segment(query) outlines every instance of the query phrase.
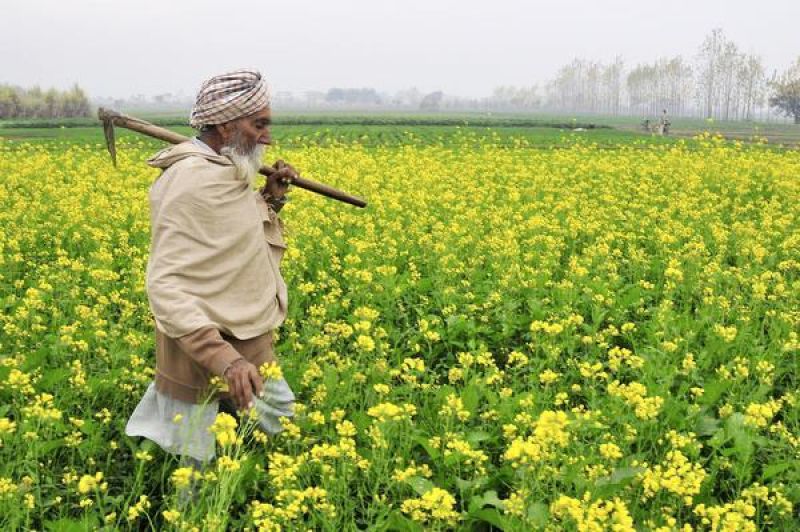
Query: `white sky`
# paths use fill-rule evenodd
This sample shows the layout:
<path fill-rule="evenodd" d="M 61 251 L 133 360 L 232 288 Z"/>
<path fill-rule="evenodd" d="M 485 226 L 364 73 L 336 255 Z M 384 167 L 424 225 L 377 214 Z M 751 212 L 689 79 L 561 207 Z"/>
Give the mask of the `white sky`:
<path fill-rule="evenodd" d="M 500 85 L 529 85 L 550 79 L 559 67 L 577 57 L 608 61 L 618 54 L 630 65 L 680 53 L 691 60 L 706 34 L 718 26 L 746 52 L 761 54 L 768 69 L 785 69 L 800 53 L 800 0 L 548 0 L 314 0 L 0 0 L 0 83 L 65 88 L 76 81 L 93 96 L 125 97 L 139 93 L 148 95 L 181 91 L 192 96 L 203 79 L 229 69 L 254 66 L 263 72 L 275 91 L 325 90 L 332 87 L 370 87 L 390 92 L 415 86 L 423 92 L 437 90 L 460 96 L 484 96 Z"/>

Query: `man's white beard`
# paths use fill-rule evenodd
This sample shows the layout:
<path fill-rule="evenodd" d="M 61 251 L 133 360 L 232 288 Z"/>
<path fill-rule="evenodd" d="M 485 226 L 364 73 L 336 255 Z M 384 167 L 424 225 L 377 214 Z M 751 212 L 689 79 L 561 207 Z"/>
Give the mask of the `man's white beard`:
<path fill-rule="evenodd" d="M 253 187 L 255 183 L 257 173 L 262 165 L 262 159 L 266 146 L 262 144 L 257 144 L 249 149 L 244 145 L 241 132 L 237 130 L 228 145 L 222 147 L 220 153 L 230 158 L 237 170 L 238 177 Z"/>

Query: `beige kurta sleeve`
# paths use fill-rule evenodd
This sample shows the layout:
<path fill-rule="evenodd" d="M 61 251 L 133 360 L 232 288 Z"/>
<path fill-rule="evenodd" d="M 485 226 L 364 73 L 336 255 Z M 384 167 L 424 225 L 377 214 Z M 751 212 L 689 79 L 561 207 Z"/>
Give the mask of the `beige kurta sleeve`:
<path fill-rule="evenodd" d="M 223 376 L 228 366 L 239 359 L 244 358 L 230 343 L 223 339 L 220 333 L 215 327 L 207 326 L 184 336 L 175 339 L 182 351 L 201 366 L 216 375 Z"/>
<path fill-rule="evenodd" d="M 264 199 L 258 191 L 255 192 L 258 206 L 262 219 L 265 239 L 270 245 L 270 249 L 272 254 L 275 259 L 276 264 L 280 264 L 284 253 L 287 248 L 287 245 L 284 239 L 284 227 L 283 222 L 278 215 Z"/>

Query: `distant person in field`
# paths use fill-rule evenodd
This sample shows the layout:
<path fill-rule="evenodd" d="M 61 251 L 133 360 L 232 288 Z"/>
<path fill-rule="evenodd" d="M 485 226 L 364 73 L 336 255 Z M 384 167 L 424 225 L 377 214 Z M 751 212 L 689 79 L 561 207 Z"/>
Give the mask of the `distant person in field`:
<path fill-rule="evenodd" d="M 658 131 L 661 136 L 669 134 L 669 127 L 671 123 L 667 115 L 667 110 L 663 109 L 662 115 L 660 118 L 658 126 Z"/>
<path fill-rule="evenodd" d="M 272 331 L 284 322 L 287 312 L 287 290 L 279 267 L 286 246 L 278 213 L 285 202 L 289 182 L 298 175 L 292 167 L 278 160 L 275 171 L 260 190 L 252 190 L 270 134 L 271 113 L 269 88 L 258 71 L 238 70 L 210 78 L 201 85 L 189 122 L 199 131 L 198 137 L 159 152 L 147 162 L 162 172 L 150 189 L 152 240 L 147 271 L 147 293 L 155 321 L 156 366 L 153 380 L 127 423 L 126 435 L 147 437 L 171 453 L 183 456 L 185 462 L 198 466 L 214 458 L 215 437 L 208 430 L 220 410 L 233 414 L 255 407 L 261 427 L 270 434 L 283 430 L 279 418 L 293 415 L 294 395 L 284 379 L 263 381 L 258 367 L 275 362 Z M 230 391 L 209 394 L 211 378 L 220 377 Z"/>

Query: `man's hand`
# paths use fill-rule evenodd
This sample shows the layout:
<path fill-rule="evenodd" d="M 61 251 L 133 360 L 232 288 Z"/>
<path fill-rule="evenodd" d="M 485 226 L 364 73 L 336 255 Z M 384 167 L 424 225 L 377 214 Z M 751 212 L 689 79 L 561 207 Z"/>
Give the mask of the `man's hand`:
<path fill-rule="evenodd" d="M 223 376 L 227 382 L 230 394 L 239 410 L 245 410 L 252 406 L 253 393 L 260 396 L 263 390 L 263 382 L 257 368 L 252 364 L 243 358 L 235 361 L 226 369 Z"/>
<path fill-rule="evenodd" d="M 291 182 L 298 177 L 298 173 L 292 166 L 287 164 L 282 160 L 278 160 L 273 166 L 277 171 L 270 175 L 267 179 L 266 183 L 260 192 L 265 199 L 269 198 L 280 199 L 285 195 Z"/>

